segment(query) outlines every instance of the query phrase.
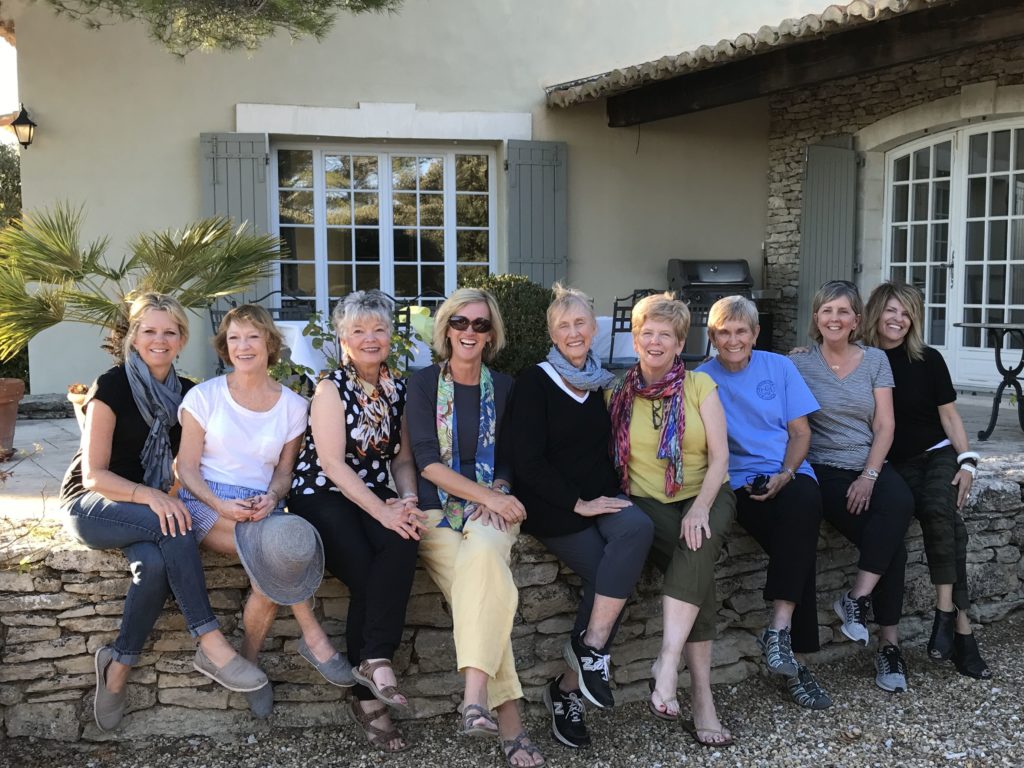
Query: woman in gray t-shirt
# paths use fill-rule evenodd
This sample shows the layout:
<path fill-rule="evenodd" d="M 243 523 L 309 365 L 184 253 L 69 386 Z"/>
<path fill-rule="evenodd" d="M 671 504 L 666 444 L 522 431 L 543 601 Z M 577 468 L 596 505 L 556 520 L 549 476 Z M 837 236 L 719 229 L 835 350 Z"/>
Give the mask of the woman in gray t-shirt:
<path fill-rule="evenodd" d="M 902 614 L 906 553 L 904 538 L 913 509 L 913 497 L 900 476 L 884 463 L 894 434 L 892 396 L 893 378 L 885 353 L 857 343 L 863 304 L 856 287 L 848 281 L 827 281 L 815 294 L 809 335 L 817 343 L 807 351 L 794 354 L 792 359 L 821 407 L 808 416 L 812 434 L 808 458 L 819 480 L 824 517 L 859 549 L 858 573 L 852 587 L 840 595 L 832 606 L 842 622 L 841 632 L 853 641 L 869 644 L 867 617 L 872 610 L 880 631 L 875 660 L 877 686 L 888 691 L 907 690 L 906 667 L 898 646 L 898 624 Z"/>

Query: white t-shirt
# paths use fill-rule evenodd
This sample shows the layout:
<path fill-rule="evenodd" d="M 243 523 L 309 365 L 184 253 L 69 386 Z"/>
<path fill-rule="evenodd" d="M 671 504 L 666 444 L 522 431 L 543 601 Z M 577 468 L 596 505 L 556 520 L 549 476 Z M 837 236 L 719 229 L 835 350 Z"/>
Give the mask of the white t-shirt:
<path fill-rule="evenodd" d="M 200 467 L 204 480 L 262 490 L 267 490 L 285 444 L 303 434 L 307 425 L 308 403 L 304 398 L 284 387 L 278 400 L 268 412 L 257 412 L 241 407 L 230 395 L 225 375 L 206 381 L 192 388 L 186 395 L 179 409 L 179 420 L 186 409 L 206 432 Z"/>

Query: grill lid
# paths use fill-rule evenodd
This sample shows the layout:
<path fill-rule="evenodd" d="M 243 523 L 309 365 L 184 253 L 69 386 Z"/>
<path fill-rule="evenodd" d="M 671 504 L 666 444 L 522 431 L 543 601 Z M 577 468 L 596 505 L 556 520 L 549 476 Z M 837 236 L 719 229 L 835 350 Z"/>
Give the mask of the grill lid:
<path fill-rule="evenodd" d="M 694 286 L 712 286 L 728 284 L 750 288 L 753 284 L 753 279 L 747 261 L 741 259 L 733 260 L 695 260 L 669 259 L 667 271 L 670 290 L 679 290 Z"/>

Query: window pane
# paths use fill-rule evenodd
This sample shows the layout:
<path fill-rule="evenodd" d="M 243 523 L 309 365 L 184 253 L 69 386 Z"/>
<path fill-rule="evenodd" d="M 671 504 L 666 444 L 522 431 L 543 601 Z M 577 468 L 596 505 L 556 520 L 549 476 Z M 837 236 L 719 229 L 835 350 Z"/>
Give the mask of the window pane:
<path fill-rule="evenodd" d="M 326 216 L 328 225 L 346 225 L 351 224 L 352 218 L 348 192 L 334 191 L 328 191 L 326 194 Z"/>
<path fill-rule="evenodd" d="M 906 268 L 902 266 L 893 266 L 890 270 L 890 274 L 889 279 L 895 282 L 906 282 Z"/>
<path fill-rule="evenodd" d="M 300 264 L 285 263 L 281 265 L 281 287 L 284 292 L 297 295 L 316 296 L 315 279 L 315 268 L 313 264 L 304 263 Z"/>
<path fill-rule="evenodd" d="M 444 261 L 444 234 L 443 230 L 420 230 L 420 259 L 424 262 L 440 262 Z"/>
<path fill-rule="evenodd" d="M 967 225 L 967 248 L 966 259 L 969 261 L 979 261 L 984 260 L 984 222 L 969 222 Z"/>
<path fill-rule="evenodd" d="M 281 191 L 279 195 L 279 220 L 281 224 L 313 224 L 313 192 L 295 192 Z"/>
<path fill-rule="evenodd" d="M 393 238 L 394 248 L 394 257 L 396 261 L 417 261 L 418 256 L 417 251 L 417 245 L 416 230 L 408 229 L 403 230 L 395 230 Z"/>
<path fill-rule="evenodd" d="M 313 188 L 312 151 L 304 150 L 278 150 L 278 186 L 283 187 L 296 187 Z"/>
<path fill-rule="evenodd" d="M 914 262 L 923 262 L 927 260 L 927 235 L 928 225 L 914 225 L 912 228 L 911 240 L 912 244 L 911 249 L 911 260 Z"/>
<path fill-rule="evenodd" d="M 932 224 L 932 248 L 931 261 L 936 262 L 948 262 L 948 224 Z"/>
<path fill-rule="evenodd" d="M 352 229 L 339 229 L 327 228 L 327 261 L 344 261 L 348 262 L 353 260 L 352 233 Z"/>
<path fill-rule="evenodd" d="M 483 195 L 467 195 L 461 194 L 456 196 L 456 226 L 483 227 L 488 226 L 488 197 Z"/>
<path fill-rule="evenodd" d="M 352 292 L 352 269 L 351 265 L 346 264 L 344 265 L 328 265 L 327 271 L 328 279 L 328 292 L 330 296 L 343 297 Z"/>
<path fill-rule="evenodd" d="M 967 266 L 965 272 L 965 288 L 964 297 L 965 303 L 974 304 L 980 304 L 982 301 L 982 293 L 984 273 L 984 267 L 979 265 L 977 266 Z"/>
<path fill-rule="evenodd" d="M 458 155 L 455 160 L 456 178 L 456 191 L 467 191 L 488 192 L 488 157 L 484 155 Z"/>
<path fill-rule="evenodd" d="M 426 265 L 421 268 L 421 280 L 422 292 L 429 292 L 444 293 L 444 265 Z"/>
<path fill-rule="evenodd" d="M 443 159 L 439 157 L 421 157 L 419 160 L 419 171 L 420 175 L 419 184 L 419 189 L 424 190 L 439 191 L 443 190 Z"/>
<path fill-rule="evenodd" d="M 1015 305 L 1024 305 L 1024 265 L 1011 265 L 1010 272 L 1010 290 L 1009 303 Z"/>
<path fill-rule="evenodd" d="M 1007 247 L 1007 221 L 990 221 L 988 252 L 987 258 L 989 261 L 994 260 L 1002 260 L 1006 259 Z"/>
<path fill-rule="evenodd" d="M 970 137 L 969 146 L 969 173 L 984 173 L 987 169 L 987 158 L 988 138 L 987 134 L 977 134 Z"/>
<path fill-rule="evenodd" d="M 905 181 L 909 179 L 910 169 L 910 159 L 909 154 L 896 159 L 894 163 L 894 177 L 895 181 Z"/>
<path fill-rule="evenodd" d="M 949 177 L 951 173 L 951 142 L 947 141 L 935 146 L 935 162 L 934 177 Z"/>
<path fill-rule="evenodd" d="M 909 276 L 908 280 L 909 284 L 917 288 L 924 294 L 926 287 L 926 267 L 911 267 L 909 270 Z"/>
<path fill-rule="evenodd" d="M 907 221 L 908 215 L 909 193 L 909 186 L 905 185 L 901 185 L 893 188 L 893 222 L 903 222 Z"/>
<path fill-rule="evenodd" d="M 989 216 L 1004 216 L 1008 214 L 1008 199 L 1009 177 L 1005 176 L 996 176 L 991 179 L 992 186 L 991 191 Z"/>
<path fill-rule="evenodd" d="M 356 224 L 363 225 L 375 225 L 379 224 L 379 216 L 378 195 L 373 193 L 354 193 L 355 220 Z"/>
<path fill-rule="evenodd" d="M 414 226 L 417 224 L 416 215 L 416 194 L 395 194 L 393 197 L 393 222 L 395 226 Z"/>
<path fill-rule="evenodd" d="M 366 290 L 380 287 L 380 270 L 378 265 L 374 264 L 357 264 L 355 268 L 355 290 Z"/>
<path fill-rule="evenodd" d="M 1024 261 L 1024 220 L 1017 219 L 1011 222 L 1011 242 L 1009 256 L 1010 260 Z"/>
<path fill-rule="evenodd" d="M 416 159 L 413 157 L 392 157 L 392 183 L 393 189 L 400 190 L 416 190 Z"/>
<path fill-rule="evenodd" d="M 1015 131 L 1015 151 L 1014 170 L 1024 170 L 1024 129 L 1019 129 Z"/>
<path fill-rule="evenodd" d="M 375 229 L 355 229 L 356 260 L 361 262 L 372 261 L 379 261 L 379 241 L 380 239 L 379 230 Z M 357 283 L 358 281 L 358 268 L 357 269 Z"/>
<path fill-rule="evenodd" d="M 996 172 L 1009 170 L 1010 164 L 1010 130 L 993 132 L 992 137 L 993 146 L 992 155 L 992 161 L 991 170 Z"/>
<path fill-rule="evenodd" d="M 394 271 L 395 295 L 399 297 L 403 297 L 410 298 L 418 296 L 420 292 L 418 284 L 418 279 L 419 271 L 417 266 L 412 265 L 410 266 L 395 266 Z"/>
<path fill-rule="evenodd" d="M 420 218 L 419 222 L 421 226 L 444 226 L 444 200 L 442 195 L 438 194 L 422 194 L 419 196 L 420 210 Z"/>
<path fill-rule="evenodd" d="M 288 252 L 287 256 L 282 253 L 282 259 L 294 261 L 311 261 L 315 260 L 314 241 L 314 230 L 310 228 L 280 227 L 280 238 Z"/>
<path fill-rule="evenodd" d="M 931 283 L 929 297 L 928 299 L 930 303 L 943 304 L 946 302 L 948 271 L 945 267 L 935 267 L 931 269 Z"/>
<path fill-rule="evenodd" d="M 932 218 L 937 219 L 949 219 L 949 205 L 950 181 L 933 182 L 932 189 Z"/>
<path fill-rule="evenodd" d="M 928 219 L 928 190 L 929 184 L 926 182 L 913 184 L 913 203 L 912 208 L 914 221 L 922 221 Z"/>
<path fill-rule="evenodd" d="M 456 257 L 459 262 L 487 262 L 489 258 L 488 243 L 489 235 L 488 231 L 458 231 L 456 236 L 457 248 Z M 904 227 L 902 234 L 903 258 L 899 259 L 893 258 L 894 261 L 900 261 L 905 259 L 906 243 L 906 232 Z M 894 231 L 894 245 L 897 235 Z"/>
<path fill-rule="evenodd" d="M 973 347 L 981 347 L 981 329 L 963 329 L 963 345 Z M 964 311 L 964 322 L 971 323 L 976 323 L 981 322 L 981 310 L 978 308 L 966 308 Z"/>
<path fill-rule="evenodd" d="M 1011 196 L 1012 212 L 1015 215 L 1024 214 L 1024 174 L 1016 174 L 1013 178 L 1013 184 Z"/>
<path fill-rule="evenodd" d="M 930 148 L 923 148 L 913 153 L 913 175 L 914 179 L 927 179 L 930 175 L 929 171 L 930 161 Z"/>
<path fill-rule="evenodd" d="M 973 178 L 968 181 L 968 218 L 980 217 L 985 215 L 985 204 L 986 182 L 985 176 L 984 177 Z"/>
<path fill-rule="evenodd" d="M 351 185 L 349 166 L 349 155 L 326 155 L 324 163 L 325 165 L 325 180 L 327 188 L 335 188 L 348 189 Z"/>
<path fill-rule="evenodd" d="M 929 310 L 929 315 L 928 332 L 926 336 L 926 343 L 935 346 L 941 346 L 945 345 L 945 321 L 946 313 L 945 308 L 939 307 L 934 307 Z"/>
<path fill-rule="evenodd" d="M 466 284 L 467 280 L 477 280 L 484 277 L 488 274 L 488 268 L 485 266 L 459 266 L 457 272 L 458 287 L 462 287 Z"/>
<path fill-rule="evenodd" d="M 1006 277 L 1006 266 L 1001 264 L 994 264 L 989 267 L 988 278 L 987 303 L 994 304 L 1003 304 L 1005 299 Z"/>
<path fill-rule="evenodd" d="M 352 177 L 353 185 L 356 189 L 369 190 L 375 190 L 379 188 L 378 167 L 378 161 L 376 156 L 356 156 L 352 158 Z"/>

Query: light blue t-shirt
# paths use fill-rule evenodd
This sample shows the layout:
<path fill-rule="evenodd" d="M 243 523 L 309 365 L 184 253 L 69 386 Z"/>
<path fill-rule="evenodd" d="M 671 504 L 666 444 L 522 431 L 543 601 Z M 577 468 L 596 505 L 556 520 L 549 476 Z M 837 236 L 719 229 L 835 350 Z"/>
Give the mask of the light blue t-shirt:
<path fill-rule="evenodd" d="M 743 370 L 734 373 L 721 366 L 716 357 L 696 369 L 709 375 L 718 385 L 718 391 L 726 416 L 730 454 L 729 467 L 730 483 L 734 490 L 746 485 L 755 475 L 781 472 L 789 436 L 787 428 L 788 422 L 818 410 L 819 406 L 794 364 L 784 356 L 754 349 L 750 362 Z M 817 480 L 809 463 L 805 459 L 795 471 Z"/>

